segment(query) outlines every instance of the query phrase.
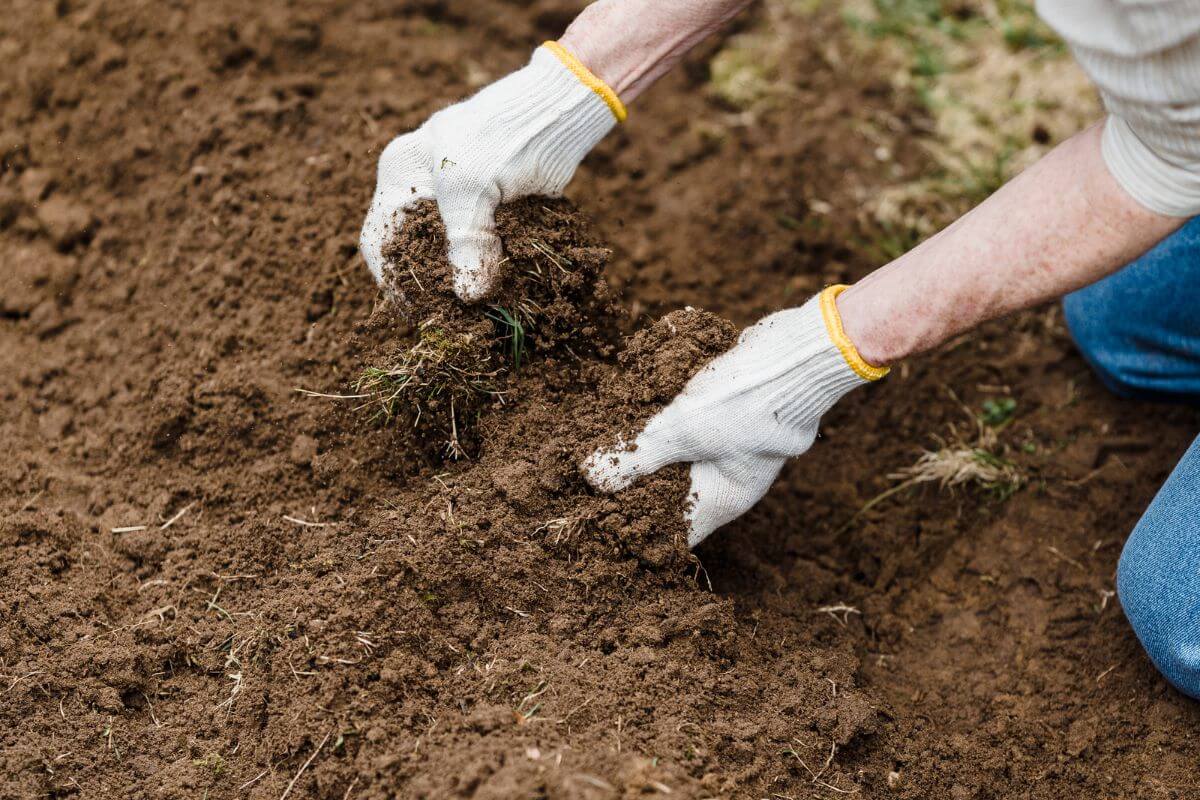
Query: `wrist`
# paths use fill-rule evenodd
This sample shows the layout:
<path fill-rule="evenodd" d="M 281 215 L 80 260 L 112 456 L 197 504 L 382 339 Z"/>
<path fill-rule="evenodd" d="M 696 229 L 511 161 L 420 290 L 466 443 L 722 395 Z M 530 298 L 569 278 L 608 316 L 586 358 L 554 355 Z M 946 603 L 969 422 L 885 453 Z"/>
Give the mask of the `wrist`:
<path fill-rule="evenodd" d="M 887 323 L 886 315 L 882 314 L 869 295 L 859 283 L 848 287 L 836 297 L 836 307 L 846 336 L 863 360 L 872 366 L 883 367 L 894 363 L 909 355 L 910 351 L 905 348 L 897 330 Z"/>
<path fill-rule="evenodd" d="M 853 293 L 854 287 L 840 285 L 827 287 L 819 296 L 825 324 L 830 339 L 853 371 L 865 380 L 879 380 L 890 370 L 887 366 L 892 360 L 881 347 L 877 349 L 875 339 L 869 335 L 872 329 L 864 324 L 864 317 Z"/>
<path fill-rule="evenodd" d="M 784 426 L 805 428 L 814 424 L 840 399 L 855 388 L 882 378 L 889 370 L 866 364 L 848 342 L 842 329 L 834 300 L 844 287 L 830 287 L 800 306 L 773 313 L 744 331 L 736 348 L 729 353 L 739 359 L 741 370 L 722 374 L 722 391 L 737 393 L 741 388 L 728 385 L 732 374 L 735 383 L 746 381 L 757 387 L 772 386 L 769 403 L 773 410 L 773 419 Z"/>
<path fill-rule="evenodd" d="M 579 32 L 573 27 L 568 29 L 558 41 L 559 45 L 572 54 L 593 74 L 611 88 L 616 95 L 624 102 L 631 101 L 631 71 L 627 55 L 623 56 L 592 36 Z"/>
<path fill-rule="evenodd" d="M 693 47 L 718 30 L 749 4 L 752 0 L 708 0 L 704 2 L 656 3 L 649 0 L 599 0 L 588 5 L 564 32 L 560 42 L 596 75 L 614 90 L 625 103 L 630 103 L 673 67 Z"/>
<path fill-rule="evenodd" d="M 699 36 L 687 37 L 683 31 L 674 37 L 662 36 L 654 41 L 639 43 L 624 39 L 615 42 L 610 34 L 598 36 L 577 32 L 573 27 L 565 33 L 560 41 L 563 46 L 576 55 L 582 64 L 603 81 L 626 103 L 632 102 L 674 66 L 691 47 L 708 35 L 709 31 L 703 31 Z"/>

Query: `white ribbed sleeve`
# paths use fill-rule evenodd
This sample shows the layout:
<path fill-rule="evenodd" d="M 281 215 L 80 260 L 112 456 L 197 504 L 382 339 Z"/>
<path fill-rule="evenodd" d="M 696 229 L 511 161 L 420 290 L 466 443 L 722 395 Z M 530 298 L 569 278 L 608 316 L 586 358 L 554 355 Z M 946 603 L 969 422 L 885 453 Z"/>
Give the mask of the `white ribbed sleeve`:
<path fill-rule="evenodd" d="M 1111 114 L 1107 119 L 1102 137 L 1102 154 L 1106 164 L 1116 180 L 1143 207 L 1167 216 L 1190 217 L 1200 214 L 1200 162 L 1173 163 L 1143 141 L 1126 120 Z"/>
<path fill-rule="evenodd" d="M 1200 0 L 1037 0 L 1038 14 L 1066 40 L 1079 63 L 1098 87 L 1110 116 L 1103 135 L 1103 157 L 1112 174 L 1134 199 L 1147 208 L 1165 215 L 1187 217 L 1200 214 Z"/>

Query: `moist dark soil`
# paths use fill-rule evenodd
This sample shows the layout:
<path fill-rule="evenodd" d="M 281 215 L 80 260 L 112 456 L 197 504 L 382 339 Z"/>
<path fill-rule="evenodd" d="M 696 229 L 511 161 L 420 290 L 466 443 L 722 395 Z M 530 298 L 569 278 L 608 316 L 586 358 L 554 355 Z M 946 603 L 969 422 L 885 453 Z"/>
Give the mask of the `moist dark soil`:
<path fill-rule="evenodd" d="M 377 419 L 411 429 L 413 447 L 454 460 L 479 451 L 478 424 L 482 409 L 511 403 L 514 392 L 526 390 L 510 381 L 534 360 L 552 371 L 577 370 L 592 356 L 611 357 L 621 334 L 617 325 L 622 313 L 603 274 L 612 252 L 590 239 L 585 226 L 568 202 L 546 198 L 528 198 L 497 210 L 497 229 L 505 248 L 494 290 L 484 304 L 466 305 L 453 294 L 443 226 L 435 204 L 427 201 L 408 211 L 397 234 L 384 248 L 383 294 L 387 301 L 376 311 L 377 345 L 366 357 L 369 365 L 355 386 Z"/>
<path fill-rule="evenodd" d="M 778 67 L 789 101 L 746 115 L 706 91 L 710 45 L 648 93 L 580 170 L 566 201 L 528 201 L 501 214 L 512 288 L 488 304 L 464 308 L 449 298 L 437 216 L 418 210 L 389 253 L 429 295 L 391 276 L 405 303 L 378 291 L 355 248 L 379 152 L 390 138 L 523 62 L 538 41 L 557 35 L 582 4 L 553 1 L 233 3 L 174 5 L 16 0 L 0 25 L 0 375 L 0 797 L 261 798 L 542 797 L 1197 798 L 1200 712 L 1153 671 L 1110 592 L 1121 542 L 1199 426 L 1196 410 L 1125 402 L 1107 394 L 1075 353 L 1054 306 L 991 324 L 851 395 L 828 415 L 819 440 L 754 510 L 689 554 L 683 545 L 686 468 L 677 465 L 611 499 L 590 492 L 576 468 L 590 448 L 640 424 L 733 337 L 737 326 L 877 267 L 876 229 L 858 213 L 865 196 L 923 173 L 920 104 L 892 88 L 880 65 L 846 43 L 838 8 L 818 12 Z M 365 369 L 392 367 L 437 314 L 444 330 L 477 333 L 497 390 L 470 411 L 460 454 L 447 453 L 444 427 L 421 428 L 349 395 Z M 893 476 L 997 398 L 1017 401 L 996 445 L 1027 479 L 1015 494 L 914 485 L 859 511 L 897 483 Z M 519 367 L 496 311 L 532 298 L 528 348 Z M 880 136 L 896 160 L 880 164 Z"/>

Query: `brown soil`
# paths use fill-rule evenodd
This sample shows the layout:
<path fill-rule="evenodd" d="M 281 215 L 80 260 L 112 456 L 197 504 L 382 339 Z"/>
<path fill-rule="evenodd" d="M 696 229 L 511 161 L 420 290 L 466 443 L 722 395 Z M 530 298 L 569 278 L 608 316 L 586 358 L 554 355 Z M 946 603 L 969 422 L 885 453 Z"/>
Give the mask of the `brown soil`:
<path fill-rule="evenodd" d="M 525 366 L 538 361 L 540 370 L 578 372 L 581 357 L 609 357 L 615 352 L 621 311 L 602 275 L 612 253 L 590 239 L 582 221 L 566 201 L 532 197 L 497 210 L 497 229 L 505 248 L 498 284 L 485 304 L 467 306 L 457 299 L 450 285 L 443 226 L 434 203 L 426 202 L 408 212 L 396 238 L 384 246 L 384 303 L 378 310 L 373 326 L 378 342 L 365 356 L 369 371 L 355 385 L 382 421 L 394 422 L 412 431 L 412 446 L 432 455 L 456 459 L 478 453 L 477 420 L 485 407 L 500 408 L 528 389 L 508 383 Z"/>
<path fill-rule="evenodd" d="M 529 205 L 504 219 L 509 253 L 539 261 L 522 243 L 537 238 L 571 259 L 579 284 L 553 283 L 526 362 L 517 370 L 491 321 L 467 320 L 487 341 L 505 402 L 481 402 L 466 457 L 452 460 L 405 424 L 371 421 L 372 410 L 295 391 L 347 394 L 364 368 L 384 363 L 419 332 L 383 307 L 354 247 L 381 146 L 450 100 L 522 63 L 532 43 L 559 32 L 579 3 L 425 2 L 212 3 L 147 10 L 120 3 L 17 0 L 0 21 L 0 219 L 0 408 L 0 711 L 0 797 L 324 797 L 671 797 L 1197 798 L 1198 710 L 1156 675 L 1109 594 L 1120 543 L 1198 426 L 1195 410 L 1122 402 L 1107 395 L 1075 354 L 1053 307 L 994 324 L 908 365 L 834 409 L 814 450 L 790 466 L 765 501 L 690 557 L 680 545 L 685 472 L 678 466 L 612 500 L 590 494 L 574 469 L 583 452 L 662 405 L 697 365 L 729 343 L 730 327 L 699 311 L 657 316 L 692 303 L 739 323 L 871 269 L 871 230 L 855 213 L 864 195 L 922 169 L 911 135 L 924 124 L 911 99 L 890 93 L 870 59 L 839 48 L 837 13 L 814 17 L 809 40 L 780 66 L 795 96 L 748 123 L 705 93 L 705 52 L 657 86 L 588 162 L 570 191 L 596 225 L 593 235 L 566 204 Z M 1030 480 L 1011 497 L 925 486 L 901 491 L 857 518 L 854 513 L 986 397 L 1018 399 L 1000 445 Z M 399 253 L 437 255 L 436 220 L 416 219 Z M 896 135 L 886 177 L 862 128 L 882 119 Z M 626 316 L 592 277 L 602 269 Z M 596 335 L 567 335 L 585 319 Z"/>

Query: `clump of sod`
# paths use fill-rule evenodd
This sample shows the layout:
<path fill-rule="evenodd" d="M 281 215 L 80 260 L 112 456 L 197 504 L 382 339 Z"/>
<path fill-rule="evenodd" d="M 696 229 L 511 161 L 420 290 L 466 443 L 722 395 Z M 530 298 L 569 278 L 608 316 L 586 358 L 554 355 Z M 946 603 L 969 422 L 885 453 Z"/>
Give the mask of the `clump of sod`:
<path fill-rule="evenodd" d="M 530 357 L 533 330 L 539 308 L 533 301 L 512 303 L 511 308 L 497 305 L 479 313 L 492 325 L 472 324 L 465 330 L 453 330 L 439 317 L 419 325 L 414 343 L 393 352 L 382 366 L 367 366 L 354 384 L 355 394 L 366 398 L 374 420 L 387 424 L 400 420 L 425 436 L 431 434 L 442 439 L 441 449 L 446 457 L 458 459 L 466 455 L 462 434 L 474 421 L 483 405 L 493 400 L 503 403 L 505 392 L 501 387 L 505 374 L 519 369 Z"/>
<path fill-rule="evenodd" d="M 410 210 L 393 239 L 384 248 L 383 288 L 392 330 L 405 330 L 403 337 L 380 343 L 355 382 L 355 396 L 363 399 L 376 421 L 415 428 L 417 442 L 429 452 L 456 459 L 472 452 L 473 428 L 484 408 L 503 402 L 514 376 L 536 362 L 552 369 L 571 368 L 581 354 L 613 355 L 618 337 L 619 314 L 602 273 L 612 253 L 589 240 L 585 222 L 566 200 L 530 198 L 499 208 L 496 227 L 505 248 L 493 296 L 480 305 L 464 304 L 453 292 L 442 222 L 434 204 L 422 204 Z"/>
<path fill-rule="evenodd" d="M 493 359 L 491 342 L 485 340 L 478 329 L 459 332 L 449 331 L 434 320 L 419 327 L 415 343 L 407 348 L 402 348 L 383 366 L 370 366 L 364 369 L 355 384 L 356 393 L 368 396 L 376 419 L 386 423 L 401 420 L 421 433 L 435 433 L 442 438 L 445 455 L 456 459 L 465 456 L 460 430 L 464 422 L 472 421 L 485 401 L 504 398 L 497 382 L 503 369 Z"/>

